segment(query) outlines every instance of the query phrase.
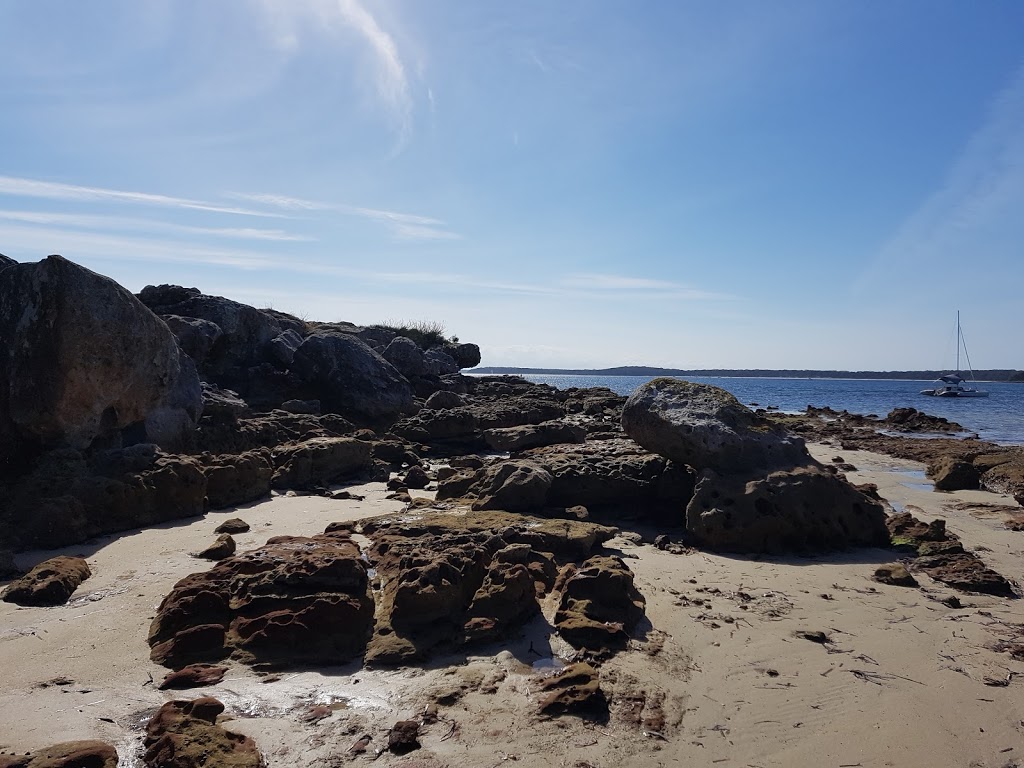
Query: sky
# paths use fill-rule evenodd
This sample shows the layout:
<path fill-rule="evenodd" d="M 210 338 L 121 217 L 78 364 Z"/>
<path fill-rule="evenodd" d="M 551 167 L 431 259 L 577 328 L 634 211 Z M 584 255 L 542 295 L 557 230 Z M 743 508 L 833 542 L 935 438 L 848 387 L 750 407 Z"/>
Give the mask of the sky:
<path fill-rule="evenodd" d="M 1017 0 L 901 0 L 890 2 L 795 0 L 524 0 L 513 2 L 438 0 L 0 0 L 0 252 L 24 262 L 59 253 L 136 291 L 149 284 L 174 283 L 320 321 L 441 323 L 449 334 L 480 345 L 483 365 L 596 368 L 639 364 L 682 368 L 937 369 L 954 365 L 956 310 L 974 368 L 1024 368 L 1020 294 L 1024 285 L 1024 4 Z"/>

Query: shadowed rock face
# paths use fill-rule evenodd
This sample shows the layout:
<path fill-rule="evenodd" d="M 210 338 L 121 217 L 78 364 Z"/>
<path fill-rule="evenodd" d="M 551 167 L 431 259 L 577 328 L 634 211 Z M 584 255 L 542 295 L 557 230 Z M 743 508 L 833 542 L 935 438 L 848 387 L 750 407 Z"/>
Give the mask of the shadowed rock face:
<path fill-rule="evenodd" d="M 817 466 L 812 465 L 772 473 L 754 478 L 732 475 L 723 476 L 707 469 L 699 478 L 694 495 L 686 509 L 686 526 L 696 543 L 719 551 L 783 553 L 788 552 L 816 552 L 863 546 L 886 546 L 888 537 L 885 526 L 885 513 L 881 504 L 865 495 L 841 478 Z"/>
<path fill-rule="evenodd" d="M 36 263 L 11 266 L 0 272 L 0 409 L 0 436 L 16 435 L 19 442 L 44 448 L 62 447 L 87 448 L 99 437 L 120 441 L 119 431 L 138 424 L 137 432 L 154 431 L 152 442 L 175 448 L 185 440 L 201 414 L 201 393 L 195 368 L 180 353 L 175 338 L 164 323 L 117 283 L 55 255 Z M 0 461 L 18 449 L 18 444 L 0 440 Z M 163 412 L 148 425 L 145 420 L 160 408 Z"/>
<path fill-rule="evenodd" d="M 740 404 L 731 393 L 714 386 L 659 377 L 638 388 L 628 399 L 623 409 L 622 426 L 627 435 L 648 450 L 692 467 L 734 473 L 758 469 L 788 468 L 811 461 L 802 439 L 792 436 L 766 419 Z"/>
<path fill-rule="evenodd" d="M 216 724 L 217 716 L 224 711 L 224 704 L 211 697 L 204 697 L 191 701 L 176 700 L 166 703 L 147 724 L 143 745 L 145 749 L 144 764 L 151 768 L 200 768 L 214 766 L 225 768 L 262 768 L 265 764 L 255 742 L 249 737 L 228 731 Z"/>

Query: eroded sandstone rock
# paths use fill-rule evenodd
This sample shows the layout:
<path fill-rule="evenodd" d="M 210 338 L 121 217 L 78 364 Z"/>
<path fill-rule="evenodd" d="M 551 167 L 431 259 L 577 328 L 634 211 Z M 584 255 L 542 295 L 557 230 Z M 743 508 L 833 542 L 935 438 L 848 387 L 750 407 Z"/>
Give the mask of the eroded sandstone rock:
<path fill-rule="evenodd" d="M 645 600 L 634 585 L 633 574 L 618 557 L 599 555 L 590 558 L 577 567 L 569 566 L 556 585 L 561 591 L 559 606 L 554 619 L 554 626 L 565 640 L 575 647 L 597 655 L 624 648 L 628 641 L 630 633 L 644 615 Z"/>
<path fill-rule="evenodd" d="M 263 768 L 265 763 L 255 743 L 251 738 L 227 730 L 217 724 L 217 718 L 224 710 L 224 704 L 211 697 L 204 697 L 190 701 L 177 700 L 166 703 L 147 724 L 143 745 L 145 749 L 143 761 L 148 768 L 208 768 L 212 766 L 227 768 Z"/>
<path fill-rule="evenodd" d="M 115 747 L 105 742 L 93 740 L 83 740 L 81 741 L 64 742 L 22 755 L 12 755 L 0 753 L 0 768 L 118 768 L 118 755 Z"/>
<path fill-rule="evenodd" d="M 58 556 L 40 563 L 23 576 L 15 580 L 3 591 L 2 600 L 24 606 L 53 606 L 65 604 L 81 583 L 92 575 L 87 562 L 81 557 Z"/>

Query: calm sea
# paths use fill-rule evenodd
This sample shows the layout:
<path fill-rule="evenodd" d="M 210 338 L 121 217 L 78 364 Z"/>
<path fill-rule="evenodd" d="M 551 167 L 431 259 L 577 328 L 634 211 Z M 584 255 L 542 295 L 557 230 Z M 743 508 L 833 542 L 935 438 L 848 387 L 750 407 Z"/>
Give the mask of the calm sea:
<path fill-rule="evenodd" d="M 1024 444 L 1024 384 L 986 382 L 976 385 L 991 392 L 989 398 L 937 398 L 920 395 L 920 390 L 930 386 L 932 382 L 905 380 L 883 380 L 693 377 L 692 381 L 712 384 L 730 391 L 741 402 L 752 407 L 775 407 L 785 412 L 803 412 L 808 405 L 883 417 L 896 407 L 913 407 L 925 413 L 955 421 L 984 439 L 1005 444 Z M 528 380 L 561 388 L 602 386 L 627 396 L 650 378 L 634 376 L 526 375 Z"/>

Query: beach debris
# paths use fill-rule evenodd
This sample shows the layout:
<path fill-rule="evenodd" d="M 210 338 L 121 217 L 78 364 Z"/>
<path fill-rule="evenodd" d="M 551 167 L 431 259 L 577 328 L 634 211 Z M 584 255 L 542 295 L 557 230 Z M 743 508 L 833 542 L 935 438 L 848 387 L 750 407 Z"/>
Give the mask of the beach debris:
<path fill-rule="evenodd" d="M 808 640 L 815 643 L 822 644 L 832 643 L 830 636 L 822 631 L 796 630 L 793 634 L 795 637 Z"/>
<path fill-rule="evenodd" d="M 58 556 L 45 561 L 32 568 L 28 573 L 9 584 L 0 597 L 5 601 L 23 606 L 51 607 L 65 604 L 81 583 L 92 575 L 86 560 L 80 557 Z"/>

